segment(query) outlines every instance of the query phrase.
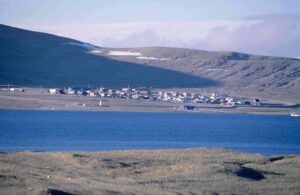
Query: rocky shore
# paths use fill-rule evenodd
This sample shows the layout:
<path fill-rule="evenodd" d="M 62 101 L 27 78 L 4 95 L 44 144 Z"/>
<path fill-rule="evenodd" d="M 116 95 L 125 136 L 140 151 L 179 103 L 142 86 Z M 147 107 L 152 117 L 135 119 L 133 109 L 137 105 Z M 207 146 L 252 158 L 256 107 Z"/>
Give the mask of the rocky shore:
<path fill-rule="evenodd" d="M 0 194 L 300 194 L 299 184 L 300 180 L 300 156 L 296 155 L 267 157 L 257 154 L 242 153 L 221 149 L 212 149 L 202 148 L 200 149 L 177 150 L 131 151 L 87 152 L 34 152 L 28 151 L 0 154 Z"/>

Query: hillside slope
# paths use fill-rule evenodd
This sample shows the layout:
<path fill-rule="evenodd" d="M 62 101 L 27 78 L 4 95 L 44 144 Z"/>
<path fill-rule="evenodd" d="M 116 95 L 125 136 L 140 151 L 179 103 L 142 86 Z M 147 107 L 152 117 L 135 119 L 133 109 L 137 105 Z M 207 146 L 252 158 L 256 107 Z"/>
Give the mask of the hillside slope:
<path fill-rule="evenodd" d="M 143 86 L 164 88 L 177 87 L 201 87 L 216 86 L 219 82 L 187 74 L 155 67 L 151 67 L 138 64 L 111 59 L 104 56 L 96 56 L 89 53 L 89 50 L 96 47 L 92 45 L 75 40 L 43 33 L 34 32 L 11 27 L 0 24 L 0 85 L 8 84 L 34 86 L 56 87 L 77 86 L 95 86 L 118 87 L 129 86 L 138 87 Z"/>
<path fill-rule="evenodd" d="M 253 55 L 234 52 L 211 52 L 188 49 L 157 47 L 135 48 L 102 48 L 75 40 L 43 33 L 34 32 L 6 26 L 0 24 L 0 85 L 7 84 L 53 87 L 78 86 L 93 86 L 120 87 L 129 85 L 133 87 L 178 88 L 206 89 L 210 91 L 220 91 L 243 96 L 256 97 L 300 103 L 300 60 L 296 59 Z"/>
<path fill-rule="evenodd" d="M 130 62 L 143 64 L 148 66 L 168 69 L 210 79 L 214 79 L 223 84 L 218 86 L 227 91 L 241 93 L 248 95 L 257 95 L 265 97 L 277 97 L 274 99 L 288 99 L 300 102 L 300 60 L 288 58 L 261 56 L 232 52 L 212 52 L 187 49 L 156 47 L 149 47 L 147 48 L 139 48 L 109 49 L 101 48 L 101 55 L 105 55 L 115 59 Z M 111 55 L 111 51 L 127 51 L 139 53 L 141 54 L 138 56 Z"/>

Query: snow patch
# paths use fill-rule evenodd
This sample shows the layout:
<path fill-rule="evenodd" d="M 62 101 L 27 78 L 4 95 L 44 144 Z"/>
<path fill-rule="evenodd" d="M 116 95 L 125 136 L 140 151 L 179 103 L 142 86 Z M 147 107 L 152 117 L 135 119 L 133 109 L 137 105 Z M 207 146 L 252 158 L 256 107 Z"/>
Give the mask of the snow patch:
<path fill-rule="evenodd" d="M 103 52 L 101 50 L 93 49 L 95 50 L 91 50 L 90 53 L 97 54 L 99 54 Z"/>
<path fill-rule="evenodd" d="M 159 58 L 159 60 L 164 60 L 162 61 L 167 60 L 171 60 L 171 58 Z"/>
<path fill-rule="evenodd" d="M 74 45 L 82 47 L 89 49 L 91 49 L 95 48 L 95 46 L 91 44 L 82 42 L 70 42 L 68 43 L 63 43 L 65 44 Z"/>
<path fill-rule="evenodd" d="M 156 60 L 159 58 L 153 57 L 140 56 L 135 58 L 138 58 L 136 59 L 149 60 Z"/>
<path fill-rule="evenodd" d="M 139 52 L 124 51 L 109 51 L 108 55 L 117 56 L 140 56 L 143 55 Z"/>
<path fill-rule="evenodd" d="M 136 59 L 147 60 L 162 60 L 160 61 L 168 60 L 172 60 L 169 58 L 162 58 L 150 57 L 144 56 L 135 57 L 138 58 Z"/>
<path fill-rule="evenodd" d="M 108 55 L 117 56 L 134 56 L 138 59 L 143 60 L 160 60 L 162 61 L 167 60 L 171 60 L 171 58 L 160 58 L 148 56 L 143 56 L 142 53 L 138 52 L 128 51 L 110 51 L 106 54 Z"/>

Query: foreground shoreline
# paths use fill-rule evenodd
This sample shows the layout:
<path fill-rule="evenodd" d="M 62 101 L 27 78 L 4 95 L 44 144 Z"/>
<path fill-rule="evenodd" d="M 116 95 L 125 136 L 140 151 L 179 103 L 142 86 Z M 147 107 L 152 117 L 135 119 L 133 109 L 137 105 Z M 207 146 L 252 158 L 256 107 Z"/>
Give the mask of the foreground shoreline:
<path fill-rule="evenodd" d="M 177 114 L 175 113 L 190 114 L 239 114 L 260 115 L 273 115 L 290 116 L 290 112 L 284 112 L 268 110 L 263 111 L 259 111 L 245 110 L 247 111 L 239 110 L 228 110 L 212 109 L 208 109 L 197 111 L 180 111 L 154 110 L 133 110 L 135 109 L 129 110 L 89 110 L 77 109 L 71 110 L 67 109 L 38 109 L 30 108 L 26 109 L 14 108 L 0 108 L 0 111 L 39 111 L 60 112 L 87 112 L 118 113 L 172 113 Z"/>
<path fill-rule="evenodd" d="M 205 148 L 173 150 L 134 150 L 90 152 L 34 152 L 28 151 L 0 153 L 0 191 L 4 194 L 54 194 L 59 192 L 69 194 L 193 194 L 295 194 L 300 193 L 299 183 L 300 179 L 300 155 L 273 156 L 268 157 L 257 154 L 244 153 L 215 148 L 211 149 Z"/>

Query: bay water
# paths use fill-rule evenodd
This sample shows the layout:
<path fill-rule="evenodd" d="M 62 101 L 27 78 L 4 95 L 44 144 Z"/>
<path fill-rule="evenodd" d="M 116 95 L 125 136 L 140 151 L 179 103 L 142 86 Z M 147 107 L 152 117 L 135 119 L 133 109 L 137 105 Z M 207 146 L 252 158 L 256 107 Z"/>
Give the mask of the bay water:
<path fill-rule="evenodd" d="M 53 111 L 11 110 L 0 110 L 0 151 L 18 151 L 23 150 L 46 151 L 87 151 L 141 149 L 180 149 L 202 147 L 216 147 L 229 149 L 246 152 L 260 153 L 266 155 L 296 154 L 300 154 L 300 117 L 293 117 L 286 115 L 227 114 L 207 113 L 164 113 L 130 112 L 87 112 Z"/>

